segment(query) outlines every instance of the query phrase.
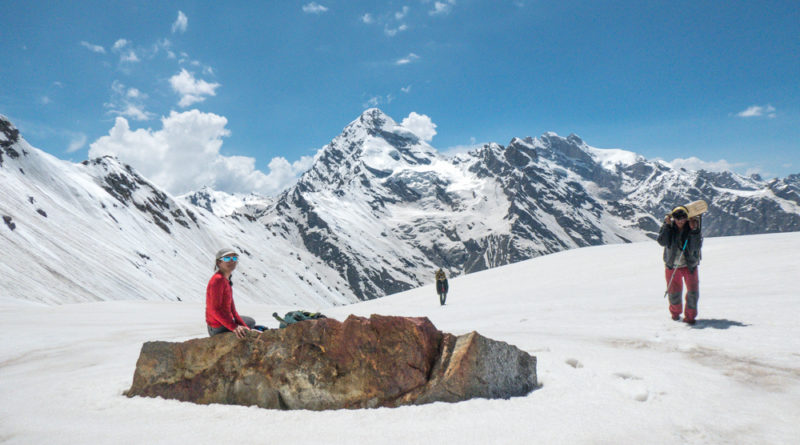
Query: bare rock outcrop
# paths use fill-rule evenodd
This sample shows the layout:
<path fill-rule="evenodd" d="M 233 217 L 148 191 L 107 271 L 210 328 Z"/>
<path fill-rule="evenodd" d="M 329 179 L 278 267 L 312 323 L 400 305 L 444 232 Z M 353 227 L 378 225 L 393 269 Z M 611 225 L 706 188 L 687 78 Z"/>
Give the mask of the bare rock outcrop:
<path fill-rule="evenodd" d="M 126 392 L 127 396 L 161 397 L 204 404 L 213 403 L 249 405 L 275 409 L 302 409 L 319 410 L 349 408 L 391 407 L 440 401 L 454 402 L 476 398 L 505 398 L 527 394 L 536 388 L 536 358 L 511 345 L 486 338 L 474 332 L 460 336 L 440 332 L 427 318 L 415 318 L 373 315 L 369 318 L 350 316 L 343 322 L 328 318 L 297 323 L 282 329 L 250 334 L 248 338 L 240 340 L 230 333 L 178 343 L 156 341 L 143 344 L 131 388 Z"/>

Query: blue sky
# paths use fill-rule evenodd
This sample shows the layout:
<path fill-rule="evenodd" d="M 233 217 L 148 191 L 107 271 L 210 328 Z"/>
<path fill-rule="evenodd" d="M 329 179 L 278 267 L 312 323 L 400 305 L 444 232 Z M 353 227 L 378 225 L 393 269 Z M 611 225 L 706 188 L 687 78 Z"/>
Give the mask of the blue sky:
<path fill-rule="evenodd" d="M 602 148 L 621 148 L 689 167 L 724 168 L 771 177 L 800 172 L 800 1 L 653 1 L 413 0 L 384 2 L 345 0 L 242 2 L 171 1 L 167 2 L 113 1 L 48 2 L 4 1 L 0 45 L 0 113 L 10 117 L 31 144 L 63 159 L 78 161 L 104 153 L 115 154 L 176 195 L 206 184 L 225 191 L 274 193 L 308 167 L 313 155 L 365 109 L 373 106 L 427 134 L 431 144 L 444 153 L 487 142 L 508 143 L 513 137 L 538 136 L 547 131 L 579 135 L 590 145 Z"/>

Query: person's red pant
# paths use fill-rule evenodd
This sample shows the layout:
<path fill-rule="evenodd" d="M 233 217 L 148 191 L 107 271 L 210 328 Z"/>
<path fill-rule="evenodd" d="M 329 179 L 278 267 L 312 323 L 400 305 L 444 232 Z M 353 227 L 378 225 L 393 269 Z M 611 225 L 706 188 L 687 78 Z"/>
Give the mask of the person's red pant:
<path fill-rule="evenodd" d="M 683 286 L 685 282 L 687 290 L 686 297 L 686 304 L 684 316 L 687 321 L 693 321 L 697 315 L 697 305 L 699 298 L 699 275 L 697 267 L 691 274 L 686 266 L 675 269 L 671 269 L 665 268 L 665 277 L 668 284 L 669 310 L 673 316 L 677 316 L 681 314 L 682 310 L 682 302 Z M 670 283 L 671 277 L 673 282 Z"/>

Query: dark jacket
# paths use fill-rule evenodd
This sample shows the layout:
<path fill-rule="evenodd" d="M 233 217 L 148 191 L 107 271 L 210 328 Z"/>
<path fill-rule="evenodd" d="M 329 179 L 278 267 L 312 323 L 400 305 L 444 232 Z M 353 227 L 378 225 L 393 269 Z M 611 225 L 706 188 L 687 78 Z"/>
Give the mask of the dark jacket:
<path fill-rule="evenodd" d="M 663 258 L 665 265 L 668 269 L 672 269 L 674 264 L 678 261 L 679 256 L 684 245 L 686 243 L 684 254 L 689 271 L 693 272 L 699 264 L 701 258 L 702 238 L 700 225 L 696 230 L 690 230 L 688 221 L 684 226 L 683 230 L 679 230 L 674 223 L 662 225 L 657 241 L 664 249 Z"/>

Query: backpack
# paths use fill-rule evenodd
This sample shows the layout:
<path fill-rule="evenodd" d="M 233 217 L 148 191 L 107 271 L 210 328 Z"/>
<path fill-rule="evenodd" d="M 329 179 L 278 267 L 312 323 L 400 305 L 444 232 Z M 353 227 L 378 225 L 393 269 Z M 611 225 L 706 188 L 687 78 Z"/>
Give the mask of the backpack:
<path fill-rule="evenodd" d="M 313 313 L 306 311 L 292 311 L 286 313 L 283 318 L 279 317 L 276 312 L 272 314 L 274 318 L 280 322 L 279 328 L 284 328 L 289 325 L 299 322 L 307 320 L 312 320 L 324 318 L 328 318 L 320 313 Z"/>

